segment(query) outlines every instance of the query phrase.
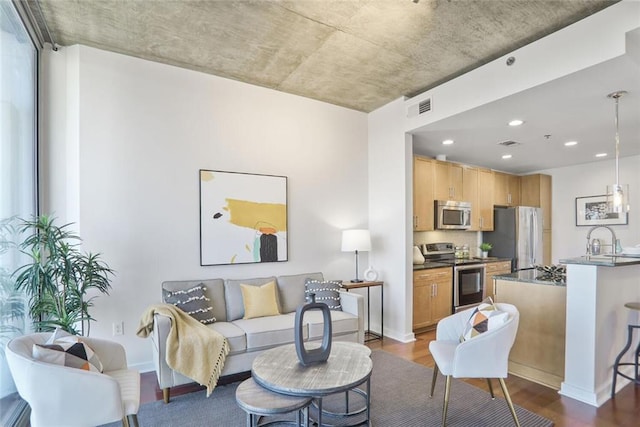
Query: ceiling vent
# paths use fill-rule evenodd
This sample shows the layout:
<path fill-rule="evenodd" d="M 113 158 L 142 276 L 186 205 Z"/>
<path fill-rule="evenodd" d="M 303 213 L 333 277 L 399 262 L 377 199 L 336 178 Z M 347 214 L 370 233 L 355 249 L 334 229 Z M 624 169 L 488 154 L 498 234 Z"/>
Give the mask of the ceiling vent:
<path fill-rule="evenodd" d="M 410 117 L 415 117 L 431 111 L 432 109 L 432 98 L 430 97 L 421 101 L 417 104 L 414 104 L 409 107 L 407 113 L 407 117 L 412 118 Z"/>
<path fill-rule="evenodd" d="M 499 142 L 498 145 L 504 146 L 506 147 L 510 147 L 520 145 L 522 143 L 511 140 L 506 140 L 508 141 Z"/>
<path fill-rule="evenodd" d="M 419 110 L 418 115 L 431 111 L 431 98 L 427 98 L 427 99 L 419 103 Z"/>

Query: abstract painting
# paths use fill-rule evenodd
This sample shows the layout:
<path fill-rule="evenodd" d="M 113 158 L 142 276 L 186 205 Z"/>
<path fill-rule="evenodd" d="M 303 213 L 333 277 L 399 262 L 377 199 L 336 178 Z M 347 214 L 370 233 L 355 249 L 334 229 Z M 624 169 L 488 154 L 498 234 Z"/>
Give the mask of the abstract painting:
<path fill-rule="evenodd" d="M 210 265 L 288 261 L 287 235 L 287 177 L 283 176 L 264 175 L 210 170 L 199 170 L 200 188 L 200 262 L 201 266 Z"/>

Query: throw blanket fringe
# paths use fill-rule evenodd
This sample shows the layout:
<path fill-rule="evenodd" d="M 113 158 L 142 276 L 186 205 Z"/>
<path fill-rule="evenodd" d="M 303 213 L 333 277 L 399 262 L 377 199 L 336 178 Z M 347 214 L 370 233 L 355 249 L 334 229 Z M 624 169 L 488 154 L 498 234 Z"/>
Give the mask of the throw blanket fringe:
<path fill-rule="evenodd" d="M 192 379 L 201 385 L 207 387 L 207 398 L 216 386 L 229 351 L 229 346 L 226 338 L 216 331 L 204 325 L 178 308 L 170 304 L 155 304 L 147 308 L 141 317 L 137 335 L 144 338 L 148 337 L 153 330 L 154 316 L 157 314 L 171 318 L 171 328 L 167 337 L 166 348 L 166 362 L 171 368 Z"/>

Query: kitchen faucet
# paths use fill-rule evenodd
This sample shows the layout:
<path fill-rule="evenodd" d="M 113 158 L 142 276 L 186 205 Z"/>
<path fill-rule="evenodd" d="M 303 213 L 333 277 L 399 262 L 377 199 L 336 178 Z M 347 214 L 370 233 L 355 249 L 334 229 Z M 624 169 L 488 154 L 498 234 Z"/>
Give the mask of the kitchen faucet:
<path fill-rule="evenodd" d="M 587 255 L 591 255 L 591 250 L 590 237 L 592 232 L 596 229 L 600 228 L 604 228 L 609 230 L 612 236 L 612 241 L 611 245 L 612 249 L 612 254 L 616 255 L 616 239 L 617 241 L 616 235 L 613 229 L 608 226 L 602 225 L 596 225 L 591 228 L 588 232 L 586 239 L 587 239 Z"/>

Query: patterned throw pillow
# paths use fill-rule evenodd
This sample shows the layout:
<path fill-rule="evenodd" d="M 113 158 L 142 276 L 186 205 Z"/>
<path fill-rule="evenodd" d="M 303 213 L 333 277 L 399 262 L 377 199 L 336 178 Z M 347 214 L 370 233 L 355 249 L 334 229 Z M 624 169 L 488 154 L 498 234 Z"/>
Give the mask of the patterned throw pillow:
<path fill-rule="evenodd" d="M 272 281 L 260 286 L 256 286 L 247 284 L 240 284 L 240 287 L 243 299 L 244 311 L 244 315 L 243 319 L 248 319 L 261 317 L 278 315 L 280 314 L 276 294 L 277 289 L 275 281 Z"/>
<path fill-rule="evenodd" d="M 316 302 L 326 303 L 330 310 L 342 311 L 341 302 L 339 293 L 343 283 L 339 281 L 321 281 L 310 279 L 306 279 L 305 284 L 305 295 L 308 301 L 309 294 L 314 293 Z"/>
<path fill-rule="evenodd" d="M 37 360 L 48 363 L 95 372 L 103 373 L 103 366 L 98 357 L 94 352 L 87 344 L 83 342 L 81 337 L 73 336 L 65 336 L 54 341 L 54 344 L 34 344 L 32 350 L 32 356 Z"/>
<path fill-rule="evenodd" d="M 216 322 L 216 318 L 212 314 L 213 309 L 210 303 L 210 299 L 206 297 L 205 292 L 206 288 L 202 283 L 192 288 L 184 290 L 169 291 L 163 288 L 163 294 L 165 303 L 172 304 L 179 308 L 197 320 L 204 324 L 210 324 Z"/>
<path fill-rule="evenodd" d="M 499 310 L 490 297 L 487 297 L 481 304 L 476 307 L 468 321 L 463 335 L 460 341 L 465 341 L 473 338 L 479 336 L 484 333 L 498 328 L 505 324 L 509 317 L 509 313 Z"/>

